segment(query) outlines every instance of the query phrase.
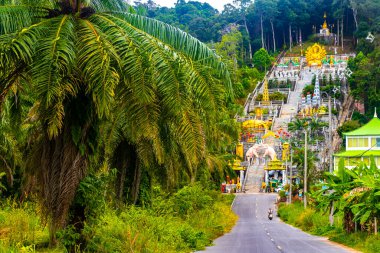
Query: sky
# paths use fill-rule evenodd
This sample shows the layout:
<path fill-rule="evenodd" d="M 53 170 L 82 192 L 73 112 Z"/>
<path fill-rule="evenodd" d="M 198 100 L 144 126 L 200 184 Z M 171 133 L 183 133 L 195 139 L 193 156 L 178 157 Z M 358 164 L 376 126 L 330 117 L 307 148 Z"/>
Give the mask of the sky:
<path fill-rule="evenodd" d="M 228 3 L 232 3 L 234 1 L 232 0 L 195 0 L 201 2 L 206 2 L 210 4 L 213 7 L 221 11 L 223 10 L 223 6 Z M 173 7 L 177 0 L 153 0 L 153 1 L 161 6 Z M 133 2 L 133 1 L 134 0 L 130 1 Z"/>

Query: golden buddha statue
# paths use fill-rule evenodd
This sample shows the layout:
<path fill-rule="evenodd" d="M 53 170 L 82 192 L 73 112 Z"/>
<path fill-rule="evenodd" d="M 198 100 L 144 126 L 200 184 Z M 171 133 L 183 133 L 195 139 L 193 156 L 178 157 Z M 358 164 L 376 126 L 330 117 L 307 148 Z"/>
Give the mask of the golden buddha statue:
<path fill-rule="evenodd" d="M 318 66 L 318 67 L 322 66 L 322 58 L 323 60 L 326 56 L 326 52 L 325 48 L 317 43 L 316 43 L 312 46 L 308 47 L 307 51 L 306 52 L 306 58 L 308 66 Z"/>

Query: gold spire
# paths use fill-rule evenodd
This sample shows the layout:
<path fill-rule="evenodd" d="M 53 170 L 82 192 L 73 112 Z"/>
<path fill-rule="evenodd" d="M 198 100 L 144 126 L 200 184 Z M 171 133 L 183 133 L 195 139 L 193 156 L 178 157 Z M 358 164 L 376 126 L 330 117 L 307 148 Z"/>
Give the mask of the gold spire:
<path fill-rule="evenodd" d="M 324 12 L 324 19 L 325 19 L 322 27 L 323 29 L 327 29 L 328 25 L 327 24 L 326 18 L 327 18 L 326 12 Z"/>

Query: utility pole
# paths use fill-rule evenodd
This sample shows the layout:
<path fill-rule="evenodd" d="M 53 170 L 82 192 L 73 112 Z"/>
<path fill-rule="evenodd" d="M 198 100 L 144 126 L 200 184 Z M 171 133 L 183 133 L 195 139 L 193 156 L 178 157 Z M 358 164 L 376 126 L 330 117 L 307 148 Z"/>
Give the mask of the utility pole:
<path fill-rule="evenodd" d="M 328 94 L 328 102 L 329 124 L 329 146 L 330 144 L 329 151 L 329 172 L 332 173 L 333 171 L 333 162 L 332 155 L 333 151 L 332 134 L 332 123 L 331 106 L 331 96 L 332 95 Z"/>
<path fill-rule="evenodd" d="M 307 129 L 305 129 L 305 143 L 304 164 L 304 193 L 303 191 L 304 197 L 304 207 L 306 210 L 307 204 L 307 200 L 306 196 L 307 190 Z"/>
<path fill-rule="evenodd" d="M 285 172 L 285 178 L 284 176 L 285 183 L 288 183 L 288 162 L 287 164 L 288 160 L 286 156 L 285 165 L 285 169 L 286 167 Z"/>

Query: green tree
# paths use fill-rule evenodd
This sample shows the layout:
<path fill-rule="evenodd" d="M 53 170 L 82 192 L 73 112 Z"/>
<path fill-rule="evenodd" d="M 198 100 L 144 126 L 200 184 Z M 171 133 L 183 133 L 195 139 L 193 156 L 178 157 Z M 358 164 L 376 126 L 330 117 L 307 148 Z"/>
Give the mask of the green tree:
<path fill-rule="evenodd" d="M 32 108 L 37 122 L 29 165 L 37 179 L 45 213 L 49 220 L 51 241 L 54 245 L 56 231 L 67 224 L 67 215 L 79 184 L 88 169 L 91 157 L 99 155 L 100 136 L 104 136 L 100 128 L 103 122 L 116 117 L 123 118 L 123 139 L 132 147 L 128 156 L 136 155 L 133 166 L 146 169 L 152 161 L 160 165 L 170 161 L 169 155 L 176 153 L 172 167 L 185 163 L 190 178 L 194 181 L 197 165 L 206 158 L 208 153 L 206 135 L 212 140 L 219 137 L 213 132 L 224 108 L 227 94 L 232 94 L 228 72 L 213 52 L 197 40 L 180 30 L 160 22 L 130 13 L 130 8 L 123 0 L 61 1 L 45 1 L 36 3 L 26 0 L 15 1 L 3 1 L 0 10 L 0 92 L 2 102 L 20 79 L 27 79 L 24 85 L 34 92 L 35 102 Z M 141 169 L 136 170 L 134 184 L 137 192 Z M 165 149 L 165 142 L 178 144 L 169 152 Z M 181 157 L 181 163 L 174 162 Z"/>
<path fill-rule="evenodd" d="M 252 5 L 252 1 L 250 0 L 235 0 L 233 1 L 234 5 L 238 8 L 235 9 L 238 11 L 240 17 L 239 18 L 238 22 L 242 22 L 245 29 L 246 33 L 248 37 L 248 41 L 249 59 L 249 63 L 253 62 L 252 61 L 252 53 L 251 38 L 247 23 L 247 14 L 250 9 L 250 8 Z"/>
<path fill-rule="evenodd" d="M 262 48 L 265 48 L 264 37 L 264 32 L 263 23 L 267 21 L 271 24 L 272 35 L 273 45 L 273 50 L 276 51 L 276 42 L 274 26 L 274 21 L 278 14 L 279 13 L 277 9 L 278 4 L 278 0 L 270 0 L 272 1 L 264 0 L 259 0 L 255 1 L 255 10 L 258 15 L 259 15 L 260 21 L 261 38 L 262 42 Z"/>
<path fill-rule="evenodd" d="M 255 52 L 253 59 L 253 63 L 255 67 L 261 71 L 268 71 L 270 67 L 273 60 L 268 53 L 264 48 L 261 48 L 261 49 Z"/>

